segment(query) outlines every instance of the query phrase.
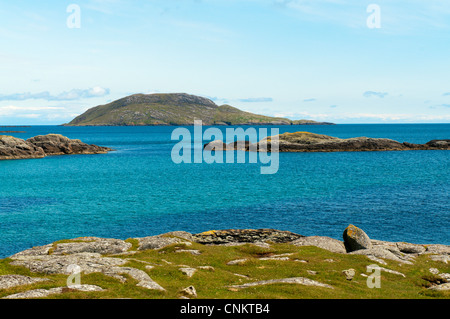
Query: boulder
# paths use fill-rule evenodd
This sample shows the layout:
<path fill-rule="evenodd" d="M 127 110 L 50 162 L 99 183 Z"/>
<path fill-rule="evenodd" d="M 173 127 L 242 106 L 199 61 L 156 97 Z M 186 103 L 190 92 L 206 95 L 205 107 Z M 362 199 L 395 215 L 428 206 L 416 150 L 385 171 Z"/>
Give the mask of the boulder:
<path fill-rule="evenodd" d="M 344 243 L 347 252 L 351 252 L 363 249 L 371 249 L 372 245 L 371 241 L 367 234 L 361 229 L 353 225 L 349 225 L 344 231 L 343 235 Z"/>
<path fill-rule="evenodd" d="M 195 288 L 194 286 L 190 286 L 186 288 L 185 288 L 180 291 L 181 294 L 187 297 L 192 297 L 196 298 L 197 297 L 197 293 Z"/>
<path fill-rule="evenodd" d="M 348 270 L 343 270 L 342 272 L 348 281 L 351 281 L 354 277 L 356 273 L 355 269 L 346 269 Z"/>

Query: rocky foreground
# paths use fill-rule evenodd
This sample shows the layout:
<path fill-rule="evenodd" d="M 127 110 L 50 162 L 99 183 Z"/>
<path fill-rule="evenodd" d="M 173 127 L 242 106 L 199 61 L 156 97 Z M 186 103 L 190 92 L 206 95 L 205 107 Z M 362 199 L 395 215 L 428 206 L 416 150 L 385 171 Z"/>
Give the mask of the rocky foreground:
<path fill-rule="evenodd" d="M 58 155 L 93 154 L 103 154 L 113 150 L 111 148 L 94 145 L 89 145 L 77 139 L 70 139 L 58 134 L 50 134 L 33 137 L 25 140 L 11 136 L 0 135 L 0 160 L 25 159 L 43 158 L 47 156 Z"/>
<path fill-rule="evenodd" d="M 343 241 L 321 236 L 306 237 L 292 232 L 269 229 L 221 230 L 192 234 L 181 230 L 160 235 L 126 240 L 86 237 L 63 241 L 22 251 L 1 262 L 11 269 L 28 269 L 31 275 L 11 273 L 0 276 L 0 296 L 7 299 L 48 297 L 73 292 L 97 294 L 113 289 L 102 286 L 104 281 L 97 280 L 89 284 L 61 285 L 54 276 L 61 275 L 68 276 L 76 272 L 81 275 L 100 274 L 111 279 L 103 284 L 129 285 L 154 293 L 153 298 L 162 298 L 170 291 L 176 289 L 173 295 L 179 298 L 208 298 L 205 288 L 198 285 L 211 286 L 215 289 L 237 294 L 250 289 L 257 293 L 260 288 L 277 284 L 312 289 L 339 298 L 341 294 L 363 289 L 370 290 L 365 285 L 366 275 L 359 267 L 371 264 L 383 274 L 394 277 L 390 280 L 399 291 L 388 292 L 385 287 L 383 298 L 401 293 L 403 280 L 407 291 L 410 280 L 414 290 L 440 294 L 450 290 L 450 246 L 437 244 L 427 245 L 371 240 L 364 231 L 350 224 L 343 233 Z M 248 255 L 237 257 L 230 254 L 234 248 Z M 305 292 L 294 290 L 293 298 L 303 298 Z M 354 267 L 343 266 L 343 258 L 349 258 Z M 416 287 L 419 280 L 426 279 L 426 287 Z M 274 253 L 274 246 L 282 247 L 282 253 Z M 44 284 L 45 288 L 35 289 L 31 288 Z M 154 274 L 160 279 L 154 280 L 149 274 Z M 0 268 L 0 274 L 7 271 Z M 389 285 L 385 278 L 383 285 Z M 128 297 L 122 293 L 119 297 Z M 311 252 L 311 247 L 318 249 Z M 415 268 L 420 263 L 421 269 Z M 347 288 L 343 285 L 354 285 Z M 212 259 L 214 253 L 219 254 Z"/>
<path fill-rule="evenodd" d="M 296 132 L 294 133 L 286 133 L 278 135 L 278 146 L 279 152 L 329 152 L 352 151 L 395 151 L 418 150 L 450 150 L 450 139 L 440 140 L 433 140 L 423 144 L 415 144 L 407 142 L 401 143 L 392 139 L 380 138 L 357 137 L 345 139 L 324 135 L 307 132 Z M 204 149 L 209 150 L 221 151 L 226 150 L 259 151 L 270 151 L 275 142 L 274 137 L 268 137 L 257 143 L 251 143 L 247 141 L 242 141 L 226 144 L 222 141 L 218 140 L 205 144 Z"/>

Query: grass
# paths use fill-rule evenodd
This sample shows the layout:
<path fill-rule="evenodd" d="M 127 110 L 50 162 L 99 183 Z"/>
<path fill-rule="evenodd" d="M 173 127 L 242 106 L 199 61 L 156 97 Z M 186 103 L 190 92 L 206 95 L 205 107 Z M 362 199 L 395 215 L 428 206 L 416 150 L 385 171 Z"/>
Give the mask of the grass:
<path fill-rule="evenodd" d="M 383 267 L 401 272 L 407 277 L 382 272 L 380 288 L 369 289 L 366 284 L 366 278 L 360 274 L 367 274 L 366 267 L 374 263 L 364 256 L 338 254 L 314 247 L 298 247 L 287 244 L 274 244 L 269 248 L 263 248 L 253 245 L 233 246 L 209 246 L 193 243 L 191 247 L 180 243 L 157 251 L 153 250 L 142 251 L 130 256 L 114 256 L 118 258 L 132 258 L 125 266 L 133 267 L 147 272 L 151 278 L 165 288 L 165 292 L 150 290 L 136 286 L 137 282 L 128 276 L 124 284 L 113 278 L 97 273 L 81 276 L 81 284 L 98 285 L 106 290 L 102 292 L 78 292 L 69 289 L 61 294 L 48 296 L 55 299 L 136 298 L 176 299 L 180 297 L 180 290 L 192 285 L 197 289 L 198 298 L 243 299 L 277 299 L 324 298 L 328 299 L 343 298 L 359 299 L 364 298 L 386 299 L 449 298 L 450 293 L 433 291 L 426 288 L 438 279 L 429 272 L 428 268 L 437 268 L 442 272 L 450 272 L 450 266 L 441 262 L 432 261 L 425 255 L 419 256 L 413 265 L 403 265 L 390 261 Z M 38 288 L 46 289 L 57 287 L 66 286 L 67 275 L 45 275 L 32 273 L 24 267 L 11 266 L 8 259 L 2 259 L 0 263 L 0 275 L 18 274 L 36 277 L 45 277 L 52 280 L 24 287 L 17 287 L 0 291 L 0 298 L 15 293 Z M 333 286 L 334 289 L 306 286 L 295 284 L 276 284 L 240 289 L 229 288 L 228 286 L 250 282 L 289 277 L 306 277 Z M 190 279 L 179 270 L 181 264 L 193 267 L 212 266 L 215 270 L 199 269 Z M 261 260 L 259 258 L 284 253 L 291 253 L 289 261 Z M 353 280 L 347 281 L 341 270 L 355 268 L 356 274 Z M 176 248 L 189 249 L 199 249 L 202 255 L 193 255 L 187 252 L 176 252 Z M 248 258 L 246 263 L 235 265 L 226 265 L 229 260 Z M 144 262 L 152 263 L 155 268 L 148 270 Z M 133 244 L 132 251 L 137 247 L 137 241 L 127 240 Z M 316 271 L 316 275 L 309 274 L 308 270 Z M 296 261 L 296 259 L 307 261 L 307 263 Z M 331 259 L 335 262 L 326 261 Z"/>

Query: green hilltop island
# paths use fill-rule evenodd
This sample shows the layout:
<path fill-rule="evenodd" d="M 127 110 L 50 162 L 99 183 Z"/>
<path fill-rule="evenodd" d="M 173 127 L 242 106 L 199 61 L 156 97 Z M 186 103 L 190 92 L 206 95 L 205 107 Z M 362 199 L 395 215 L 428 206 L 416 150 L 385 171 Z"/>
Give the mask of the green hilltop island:
<path fill-rule="evenodd" d="M 92 108 L 74 119 L 64 126 L 123 126 L 180 125 L 193 125 L 195 120 L 201 120 L 203 125 L 331 125 L 334 123 L 322 122 L 318 122 L 311 120 L 292 120 L 285 118 L 264 116 L 243 111 L 229 105 L 217 105 L 211 100 L 203 97 L 181 93 L 173 93 L 171 94 L 134 94 L 104 105 L 100 105 Z"/>

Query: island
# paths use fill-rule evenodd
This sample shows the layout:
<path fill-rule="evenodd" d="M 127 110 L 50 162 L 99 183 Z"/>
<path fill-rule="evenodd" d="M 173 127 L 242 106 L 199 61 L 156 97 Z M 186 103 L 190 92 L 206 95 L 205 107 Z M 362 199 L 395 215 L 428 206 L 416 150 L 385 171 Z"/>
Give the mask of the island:
<path fill-rule="evenodd" d="M 89 145 L 77 139 L 70 139 L 64 136 L 57 134 L 50 134 L 46 135 L 41 135 L 25 140 L 11 136 L 0 135 L 0 160 L 26 159 L 43 158 L 47 156 L 56 155 L 94 154 L 104 154 L 113 151 L 111 148 L 94 145 Z"/>
<path fill-rule="evenodd" d="M 265 116 L 243 111 L 227 104 L 219 106 L 209 99 L 203 97 L 181 93 L 174 93 L 170 94 L 137 94 L 131 95 L 104 105 L 100 105 L 92 108 L 74 119 L 69 123 L 63 125 L 68 126 L 135 126 L 172 125 L 176 126 L 189 125 L 193 125 L 195 120 L 201 120 L 203 125 L 331 125 L 334 123 L 322 122 L 318 122 L 310 120 L 291 120 L 286 118 Z"/>
<path fill-rule="evenodd" d="M 395 151 L 418 150 L 450 150 L 450 139 L 436 140 L 432 140 L 424 144 L 417 144 L 406 142 L 401 143 L 392 139 L 382 138 L 357 137 L 353 138 L 343 139 L 326 135 L 318 134 L 307 132 L 296 132 L 292 133 L 285 133 L 277 135 L 278 152 L 331 152 L 354 151 Z M 222 141 L 218 140 L 213 141 L 204 145 L 204 149 L 208 151 L 238 150 L 247 151 L 271 151 L 274 136 L 263 139 L 257 143 L 251 143 L 248 141 L 239 141 L 226 144 Z"/>

